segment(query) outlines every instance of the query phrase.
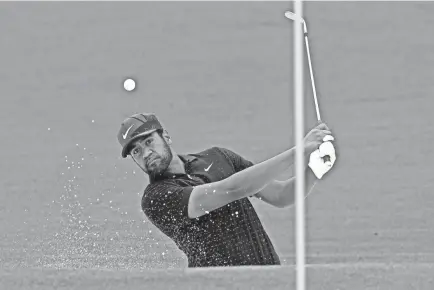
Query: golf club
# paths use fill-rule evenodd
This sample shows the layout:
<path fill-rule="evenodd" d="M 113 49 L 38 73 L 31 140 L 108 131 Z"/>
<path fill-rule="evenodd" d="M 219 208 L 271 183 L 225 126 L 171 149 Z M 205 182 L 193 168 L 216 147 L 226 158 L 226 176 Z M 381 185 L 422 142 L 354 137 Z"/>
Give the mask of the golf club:
<path fill-rule="evenodd" d="M 319 108 L 317 97 L 315 84 L 310 53 L 308 38 L 308 34 L 306 22 L 303 18 L 290 11 L 286 11 L 288 12 L 285 12 L 285 17 L 294 21 L 298 21 L 302 23 L 303 24 L 304 36 L 307 54 L 308 60 L 309 69 L 310 73 L 312 88 L 315 105 L 318 123 L 322 122 L 321 121 L 321 118 Z M 330 160 L 330 156 L 324 156 L 323 158 L 326 164 L 330 165 L 331 164 Z"/>

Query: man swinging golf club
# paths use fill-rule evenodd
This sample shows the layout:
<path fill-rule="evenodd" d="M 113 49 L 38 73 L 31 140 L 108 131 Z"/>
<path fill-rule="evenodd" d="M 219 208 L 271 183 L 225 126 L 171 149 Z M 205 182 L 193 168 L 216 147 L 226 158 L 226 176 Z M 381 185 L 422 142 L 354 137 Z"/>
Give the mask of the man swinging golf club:
<path fill-rule="evenodd" d="M 257 198 L 278 208 L 292 206 L 295 198 L 295 176 L 282 182 L 275 179 L 292 166 L 295 159 L 295 147 L 294 147 L 256 165 L 227 148 L 213 147 L 194 154 L 179 154 L 175 151 L 172 140 L 155 115 L 143 113 L 134 115 L 124 120 L 118 133 L 118 139 L 122 148 L 122 157 L 131 156 L 132 160 L 149 176 L 149 184 L 144 191 L 141 205 L 145 215 L 164 234 L 175 242 L 178 247 L 188 258 L 188 267 L 234 266 L 253 265 L 279 265 L 280 261 L 271 241 L 249 199 Z M 306 190 L 308 194 L 318 180 L 331 170 L 336 160 L 335 149 L 331 130 L 322 122 L 310 131 L 304 138 L 304 150 L 306 158 Z M 327 163 L 323 157 L 328 156 Z"/>

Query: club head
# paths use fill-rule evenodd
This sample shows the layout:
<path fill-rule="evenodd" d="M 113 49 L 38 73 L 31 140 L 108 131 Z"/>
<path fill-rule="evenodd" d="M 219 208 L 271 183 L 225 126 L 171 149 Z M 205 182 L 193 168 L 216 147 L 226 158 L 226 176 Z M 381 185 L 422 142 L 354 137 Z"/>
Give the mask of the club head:
<path fill-rule="evenodd" d="M 285 17 L 294 21 L 298 21 L 303 23 L 305 22 L 303 18 L 301 17 L 300 17 L 294 13 L 289 11 L 285 12 Z"/>
<path fill-rule="evenodd" d="M 303 29 L 306 37 L 307 35 L 307 25 L 304 19 L 301 17 L 292 12 L 288 11 L 286 12 L 285 13 L 285 17 L 294 21 L 298 21 L 302 23 L 303 25 Z"/>

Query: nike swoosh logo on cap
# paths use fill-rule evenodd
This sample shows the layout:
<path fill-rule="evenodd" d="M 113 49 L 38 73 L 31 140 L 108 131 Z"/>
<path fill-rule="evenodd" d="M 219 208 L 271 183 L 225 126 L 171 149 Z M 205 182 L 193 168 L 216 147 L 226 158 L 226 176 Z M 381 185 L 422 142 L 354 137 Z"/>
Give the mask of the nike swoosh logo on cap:
<path fill-rule="evenodd" d="M 129 130 L 130 132 L 130 130 L 134 125 L 134 124 L 130 126 L 125 133 L 126 134 L 122 134 L 124 140 L 125 138 L 126 140 Z"/>

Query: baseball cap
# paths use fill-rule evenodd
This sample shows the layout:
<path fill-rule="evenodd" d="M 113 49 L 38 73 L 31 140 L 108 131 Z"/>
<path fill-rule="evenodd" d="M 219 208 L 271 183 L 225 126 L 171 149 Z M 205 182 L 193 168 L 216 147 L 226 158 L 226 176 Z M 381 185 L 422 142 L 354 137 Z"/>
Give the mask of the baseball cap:
<path fill-rule="evenodd" d="M 117 137 L 119 142 L 122 147 L 122 152 L 121 154 L 123 158 L 127 157 L 129 147 L 133 142 L 141 137 L 149 135 L 158 130 L 164 130 L 161 124 L 155 114 L 149 113 L 142 113 L 138 114 L 135 114 L 125 119 L 122 123 Z"/>

